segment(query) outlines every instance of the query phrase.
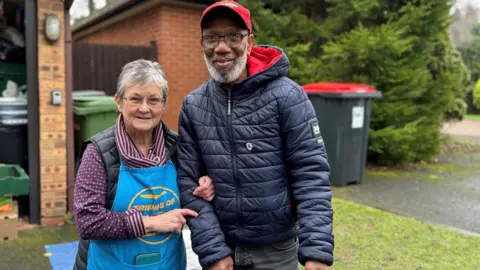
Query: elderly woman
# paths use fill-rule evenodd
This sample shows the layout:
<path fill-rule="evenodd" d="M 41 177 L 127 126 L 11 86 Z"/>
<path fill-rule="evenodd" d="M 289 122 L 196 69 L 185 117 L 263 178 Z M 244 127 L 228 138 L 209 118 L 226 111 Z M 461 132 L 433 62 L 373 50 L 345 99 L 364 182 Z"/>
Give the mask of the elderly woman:
<path fill-rule="evenodd" d="M 115 98 L 120 113 L 114 126 L 94 136 L 83 145 L 81 159 L 76 179 L 74 195 L 74 211 L 76 226 L 81 239 L 74 269 L 186 269 L 186 253 L 181 232 L 188 216 L 198 216 L 195 212 L 188 209 L 180 209 L 178 189 L 176 179 L 176 170 L 173 164 L 177 139 L 177 135 L 166 127 L 161 120 L 165 107 L 168 91 L 167 81 L 159 64 L 145 60 L 137 60 L 124 66 L 118 81 L 118 88 Z M 209 201 L 213 199 L 213 185 L 211 179 L 205 176 L 199 180 L 200 186 L 191 194 Z"/>

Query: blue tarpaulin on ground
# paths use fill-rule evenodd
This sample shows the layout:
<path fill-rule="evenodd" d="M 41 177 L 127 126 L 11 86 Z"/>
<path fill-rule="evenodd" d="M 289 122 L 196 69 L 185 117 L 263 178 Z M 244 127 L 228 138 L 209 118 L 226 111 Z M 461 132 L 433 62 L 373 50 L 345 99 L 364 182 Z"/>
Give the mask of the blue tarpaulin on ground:
<path fill-rule="evenodd" d="M 70 242 L 58 244 L 48 245 L 45 246 L 46 252 L 49 253 L 49 260 L 53 270 L 71 270 L 73 267 L 76 255 L 78 248 L 78 241 L 73 241 L 75 242 Z M 198 257 L 193 251 L 191 246 L 190 237 L 190 230 L 184 230 L 183 235 L 187 252 L 187 270 L 200 270 L 202 269 L 198 261 Z"/>
<path fill-rule="evenodd" d="M 78 241 L 74 241 L 76 242 L 72 242 L 50 245 L 46 245 L 45 248 L 47 253 L 50 253 L 49 260 L 53 270 L 67 270 L 65 269 L 71 270 L 73 267 L 78 247 Z"/>

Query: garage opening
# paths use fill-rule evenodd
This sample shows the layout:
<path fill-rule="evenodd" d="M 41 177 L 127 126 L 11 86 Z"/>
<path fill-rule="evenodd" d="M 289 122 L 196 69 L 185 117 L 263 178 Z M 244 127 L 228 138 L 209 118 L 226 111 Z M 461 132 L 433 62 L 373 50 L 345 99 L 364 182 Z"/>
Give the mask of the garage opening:
<path fill-rule="evenodd" d="M 32 172 L 33 168 L 38 168 L 38 94 L 37 83 L 38 79 L 36 62 L 37 57 L 36 14 L 36 1 L 26 0 L 0 0 L 0 143 L 1 147 L 0 154 L 0 180 L 0 193 L 1 209 L 10 207 L 20 218 L 24 218 L 28 222 L 30 218 L 30 199 L 39 200 L 38 189 L 32 189 L 31 181 L 38 182 L 38 172 Z M 38 218 L 38 209 L 34 209 L 34 218 Z M 32 191 L 35 195 L 29 196 Z M 33 89 L 28 89 L 33 85 Z"/>

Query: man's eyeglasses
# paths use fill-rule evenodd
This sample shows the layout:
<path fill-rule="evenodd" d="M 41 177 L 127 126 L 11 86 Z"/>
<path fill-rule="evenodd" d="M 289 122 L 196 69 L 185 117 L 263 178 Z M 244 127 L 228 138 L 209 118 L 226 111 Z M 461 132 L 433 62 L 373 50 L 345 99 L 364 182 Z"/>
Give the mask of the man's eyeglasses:
<path fill-rule="evenodd" d="M 233 34 L 231 35 L 206 35 L 202 36 L 202 46 L 208 49 L 213 49 L 217 47 L 219 43 L 221 38 L 224 38 L 226 44 L 231 48 L 236 48 L 240 46 L 244 37 L 250 35 L 248 34 Z"/>
<path fill-rule="evenodd" d="M 165 99 L 156 98 L 150 97 L 152 98 L 144 98 L 136 96 L 132 96 L 134 97 L 123 98 L 126 100 L 132 105 L 135 106 L 140 106 L 142 105 L 144 100 L 146 100 L 147 105 L 152 108 L 155 108 L 160 106 L 164 103 Z"/>

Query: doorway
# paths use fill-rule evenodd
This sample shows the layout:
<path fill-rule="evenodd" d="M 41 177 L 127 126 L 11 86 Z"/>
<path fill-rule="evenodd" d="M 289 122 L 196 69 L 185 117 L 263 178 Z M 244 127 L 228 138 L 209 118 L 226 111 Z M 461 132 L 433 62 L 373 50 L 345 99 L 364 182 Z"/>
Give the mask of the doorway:
<path fill-rule="evenodd" d="M 30 223 L 39 223 L 40 219 L 39 160 L 39 113 L 38 90 L 38 71 L 37 58 L 38 54 L 37 43 L 37 6 L 36 0 L 0 0 L 0 138 L 2 149 L 0 156 L 0 163 L 19 165 L 29 176 L 28 190 L 30 194 L 13 194 L 18 204 L 18 213 L 20 218 L 28 216 Z"/>

